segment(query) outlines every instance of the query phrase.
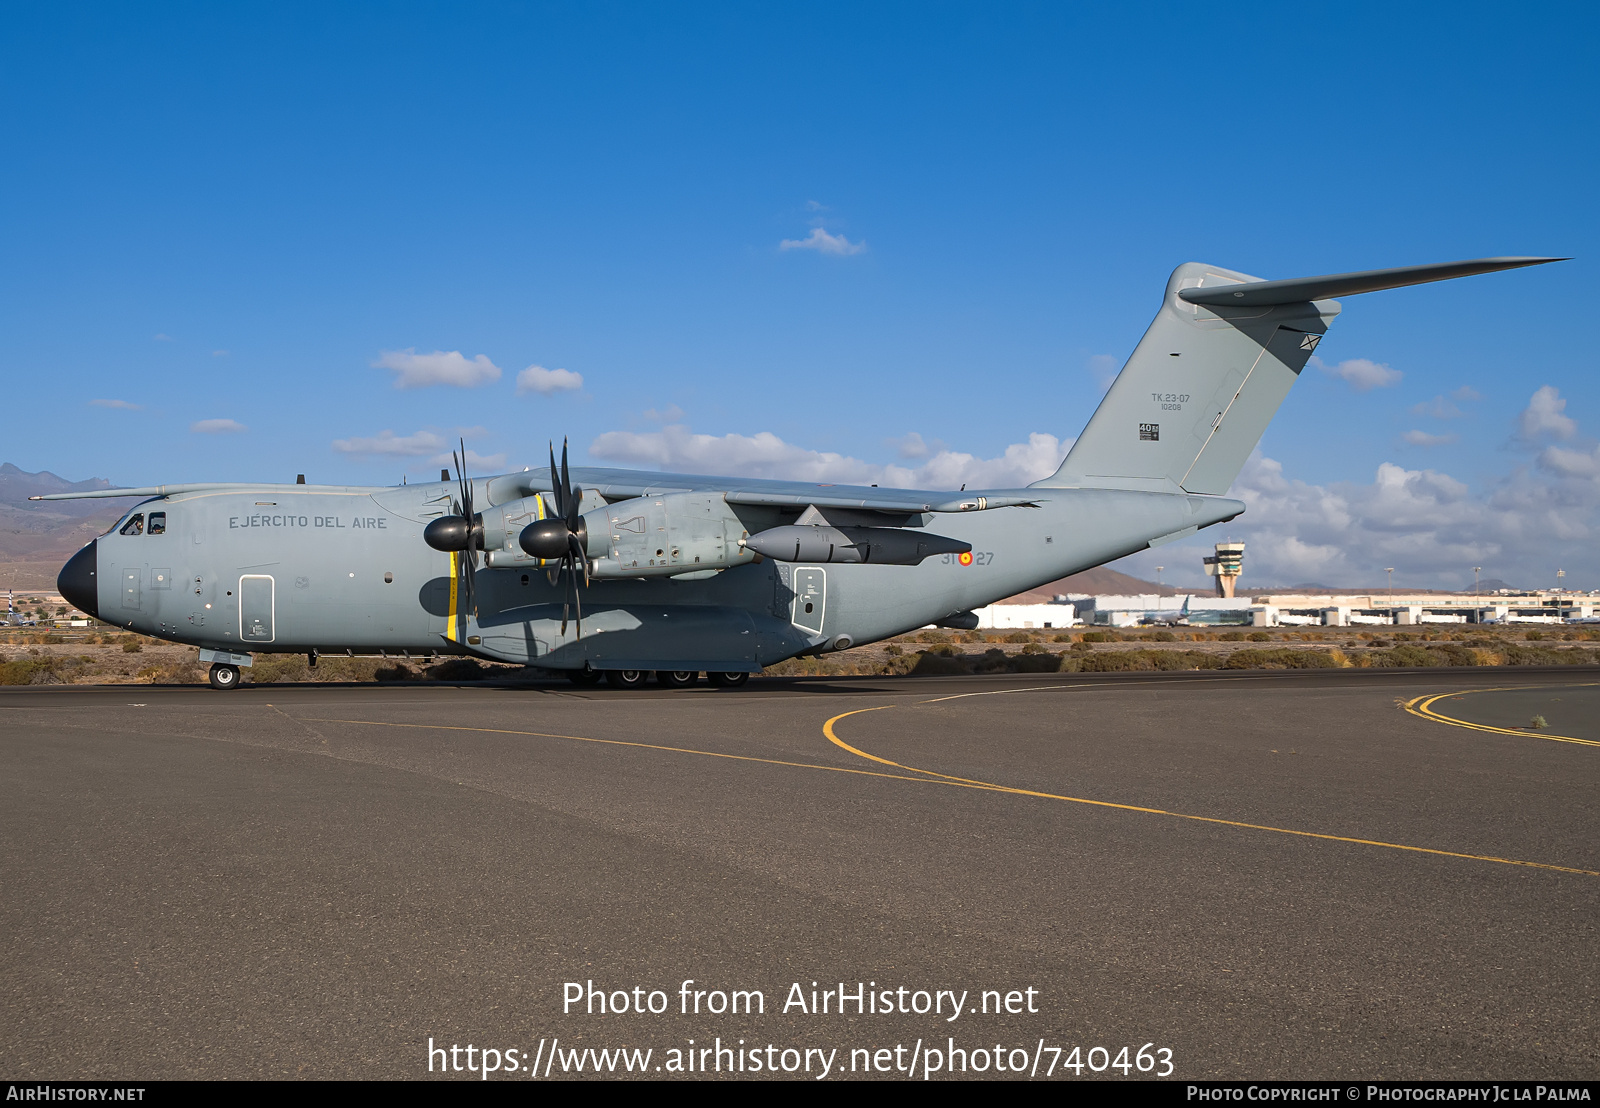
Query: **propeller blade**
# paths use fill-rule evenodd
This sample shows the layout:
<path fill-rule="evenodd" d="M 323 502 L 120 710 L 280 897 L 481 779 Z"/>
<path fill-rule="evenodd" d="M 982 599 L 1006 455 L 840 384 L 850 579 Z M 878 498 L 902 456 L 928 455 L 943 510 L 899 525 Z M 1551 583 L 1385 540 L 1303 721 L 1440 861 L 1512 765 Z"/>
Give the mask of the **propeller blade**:
<path fill-rule="evenodd" d="M 589 584 L 588 561 L 582 542 L 576 534 L 569 533 L 569 556 L 574 562 L 574 581 L 576 577 L 576 565 L 583 565 L 584 586 Z"/>
<path fill-rule="evenodd" d="M 550 473 L 555 512 L 553 513 L 559 518 L 565 519 L 565 507 L 561 482 L 559 481 L 552 442 L 550 446 Z"/>
<path fill-rule="evenodd" d="M 581 640 L 581 625 L 582 619 L 581 600 L 577 584 L 576 571 L 574 567 L 571 579 L 571 585 L 572 599 L 576 614 L 576 637 Z"/>
<path fill-rule="evenodd" d="M 563 616 L 560 633 L 564 637 L 569 618 L 569 603 L 567 590 L 563 592 Z M 558 570 L 558 575 L 565 568 L 566 558 L 563 558 Z"/>
<path fill-rule="evenodd" d="M 571 486 L 568 468 L 568 444 L 566 438 L 564 438 L 561 462 L 561 484 L 563 495 L 562 517 L 565 519 L 570 511 L 576 506 L 572 501 L 571 494 Z"/>

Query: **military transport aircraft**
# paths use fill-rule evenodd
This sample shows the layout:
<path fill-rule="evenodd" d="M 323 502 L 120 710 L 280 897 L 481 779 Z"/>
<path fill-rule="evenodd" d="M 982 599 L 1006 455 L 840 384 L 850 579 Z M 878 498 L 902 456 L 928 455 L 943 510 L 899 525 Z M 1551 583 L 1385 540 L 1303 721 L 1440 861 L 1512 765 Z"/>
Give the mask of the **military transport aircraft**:
<path fill-rule="evenodd" d="M 575 682 L 639 686 L 652 671 L 666 686 L 691 686 L 704 671 L 715 684 L 738 685 L 753 671 L 791 657 L 836 651 L 924 626 L 976 628 L 975 608 L 1238 516 L 1246 505 L 1224 496 L 1341 306 L 1331 298 L 1561 260 L 1503 257 L 1291 280 L 1265 280 L 1205 264 L 1185 263 L 1171 275 L 1160 311 L 1056 473 L 1027 487 L 954 493 L 569 467 L 565 448 L 548 469 L 469 479 L 460 469 L 436 483 L 382 487 L 199 483 L 54 494 L 42 500 L 137 496 L 145 499 L 70 559 L 58 577 L 61 595 L 85 612 L 136 632 L 198 646 L 215 688 L 234 688 L 255 653 L 434 655 L 464 655 L 564 672 Z"/>

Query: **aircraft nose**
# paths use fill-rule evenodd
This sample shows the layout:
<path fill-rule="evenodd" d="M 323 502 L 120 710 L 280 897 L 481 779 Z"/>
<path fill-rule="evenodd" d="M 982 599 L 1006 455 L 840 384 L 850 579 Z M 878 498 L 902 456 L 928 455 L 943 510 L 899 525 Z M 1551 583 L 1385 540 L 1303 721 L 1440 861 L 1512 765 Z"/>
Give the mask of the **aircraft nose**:
<path fill-rule="evenodd" d="M 73 606 L 93 617 L 98 618 L 97 540 L 93 540 L 74 555 L 66 564 L 58 576 L 57 584 L 60 594 Z"/>

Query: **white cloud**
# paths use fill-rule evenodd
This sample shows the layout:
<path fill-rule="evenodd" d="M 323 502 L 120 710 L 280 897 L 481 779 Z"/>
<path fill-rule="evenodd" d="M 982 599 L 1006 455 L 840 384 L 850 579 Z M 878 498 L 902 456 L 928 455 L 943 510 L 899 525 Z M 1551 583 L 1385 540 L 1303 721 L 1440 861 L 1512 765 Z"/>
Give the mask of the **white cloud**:
<path fill-rule="evenodd" d="M 589 447 L 589 455 L 608 461 L 688 472 L 910 488 L 954 489 L 964 484 L 972 488 L 1017 488 L 1055 472 L 1070 443 L 1048 434 L 1033 433 L 1027 442 L 1009 445 L 1000 457 L 986 459 L 942 448 L 918 466 L 880 465 L 836 453 L 817 451 L 786 442 L 772 433 L 711 435 L 697 434 L 680 424 L 645 433 L 613 431 L 600 434 Z"/>
<path fill-rule="evenodd" d="M 1559 391 L 1553 386 L 1546 385 L 1538 389 L 1531 397 L 1528 406 L 1519 417 L 1519 432 L 1524 439 L 1532 440 L 1547 435 L 1561 439 L 1570 439 L 1576 431 L 1576 422 L 1564 413 L 1568 401 L 1559 396 Z"/>
<path fill-rule="evenodd" d="M 810 211 L 821 211 L 828 210 L 828 207 L 814 200 L 808 200 L 804 206 L 805 210 Z"/>
<path fill-rule="evenodd" d="M 94 399 L 89 402 L 91 406 L 103 408 L 134 411 L 141 410 L 141 405 L 118 399 Z"/>
<path fill-rule="evenodd" d="M 1427 433 L 1420 430 L 1408 430 L 1402 437 L 1408 444 L 1427 447 L 1448 444 L 1457 441 L 1458 436 L 1454 434 L 1436 435 Z"/>
<path fill-rule="evenodd" d="M 546 396 L 559 392 L 577 390 L 583 387 L 583 378 L 581 374 L 564 369 L 547 369 L 538 365 L 530 365 L 518 374 L 516 390 L 519 395 L 533 391 Z"/>
<path fill-rule="evenodd" d="M 211 352 L 213 357 L 223 357 L 228 356 L 230 352 L 225 349 L 216 349 Z"/>
<path fill-rule="evenodd" d="M 1151 578 L 1156 559 L 1169 567 L 1168 579 L 1201 581 L 1200 557 L 1225 538 L 1246 541 L 1244 589 L 1315 582 L 1340 587 L 1381 587 L 1386 566 L 1396 566 L 1396 579 L 1440 587 L 1471 588 L 1473 565 L 1484 566 L 1483 575 L 1525 585 L 1545 584 L 1556 563 L 1566 565 L 1572 587 L 1600 587 L 1600 558 L 1596 557 L 1595 535 L 1600 534 L 1600 447 L 1591 453 L 1552 445 L 1540 454 L 1537 470 L 1520 465 L 1480 492 L 1442 472 L 1382 462 L 1370 483 L 1342 482 L 1319 485 L 1288 478 L 1280 462 L 1255 453 L 1229 493 L 1247 504 L 1247 511 L 1224 528 L 1213 528 L 1177 546 L 1133 556 L 1126 569 Z M 1185 551 L 1194 558 L 1188 571 L 1172 568 L 1182 564 Z"/>
<path fill-rule="evenodd" d="M 1543 450 L 1538 457 L 1539 465 L 1554 473 L 1569 477 L 1586 478 L 1600 478 L 1600 445 L 1587 452 L 1552 445 Z"/>
<path fill-rule="evenodd" d="M 392 430 L 384 430 L 374 437 L 335 440 L 332 444 L 333 450 L 345 454 L 367 456 L 405 457 L 424 456 L 438 452 L 446 445 L 445 440 L 438 435 L 424 430 L 405 436 L 396 435 Z"/>
<path fill-rule="evenodd" d="M 1098 354 L 1087 358 L 1086 367 L 1102 392 L 1109 388 L 1117 376 L 1121 368 L 1121 361 L 1112 355 Z"/>
<path fill-rule="evenodd" d="M 1450 393 L 1452 399 L 1460 402 L 1468 402 L 1477 401 L 1482 399 L 1482 394 L 1469 385 L 1464 385 Z"/>
<path fill-rule="evenodd" d="M 1331 366 L 1314 355 L 1310 361 L 1324 372 L 1346 381 L 1354 390 L 1363 392 L 1374 388 L 1395 386 L 1402 379 L 1403 373 L 1385 364 L 1374 362 L 1368 359 L 1350 359 Z"/>
<path fill-rule="evenodd" d="M 1410 410 L 1413 414 L 1427 416 L 1437 419 L 1444 420 L 1462 417 L 1464 413 L 1460 408 L 1442 395 L 1437 395 L 1430 401 L 1415 404 Z"/>
<path fill-rule="evenodd" d="M 925 458 L 936 451 L 943 449 L 943 443 L 928 444 L 919 433 L 913 431 L 900 438 L 886 440 L 886 445 L 894 447 L 899 458 L 910 460 Z"/>
<path fill-rule="evenodd" d="M 682 419 L 684 412 L 675 404 L 669 404 L 663 409 L 658 410 L 654 408 L 648 409 L 642 413 L 644 419 L 650 422 L 659 423 L 675 423 Z"/>
<path fill-rule="evenodd" d="M 468 448 L 465 459 L 469 476 L 482 474 L 493 471 L 500 471 L 505 469 L 508 455 L 504 452 L 484 456 Z M 442 466 L 453 466 L 453 454 L 447 451 L 432 459 L 433 463 Z"/>
<path fill-rule="evenodd" d="M 158 333 L 153 336 L 153 341 L 169 342 L 174 341 L 170 336 L 164 333 Z"/>
<path fill-rule="evenodd" d="M 402 351 L 383 351 L 371 365 L 397 372 L 393 387 L 405 389 L 444 385 L 464 388 L 472 388 L 497 381 L 503 372 L 485 356 L 480 354 L 469 360 L 458 351 L 417 354 L 413 347 Z"/>
<path fill-rule="evenodd" d="M 866 249 L 865 241 L 852 243 L 843 235 L 830 235 L 823 227 L 814 227 L 808 237 L 802 240 L 783 239 L 779 245 L 780 251 L 799 250 L 814 250 L 822 254 L 840 256 L 859 254 Z"/>
<path fill-rule="evenodd" d="M 190 430 L 193 432 L 210 434 L 243 432 L 247 430 L 246 426 L 233 419 L 218 418 L 201 420 L 191 424 Z"/>

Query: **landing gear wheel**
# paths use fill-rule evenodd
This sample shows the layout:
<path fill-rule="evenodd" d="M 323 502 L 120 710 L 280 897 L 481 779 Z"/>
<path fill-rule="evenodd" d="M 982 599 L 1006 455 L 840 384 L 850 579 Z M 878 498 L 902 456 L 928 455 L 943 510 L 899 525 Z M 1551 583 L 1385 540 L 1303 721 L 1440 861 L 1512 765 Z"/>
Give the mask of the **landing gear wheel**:
<path fill-rule="evenodd" d="M 645 685 L 648 675 L 648 671 L 629 670 L 609 670 L 604 672 L 607 682 L 614 687 L 622 689 L 638 689 Z"/>
<path fill-rule="evenodd" d="M 656 680 L 661 686 L 672 688 L 688 688 L 696 684 L 699 676 L 698 671 L 656 671 Z"/>
<path fill-rule="evenodd" d="M 749 677 L 748 672 L 711 672 L 707 675 L 710 682 L 715 686 L 726 688 L 740 687 L 746 683 Z"/>
<path fill-rule="evenodd" d="M 575 670 L 567 672 L 567 678 L 574 686 L 589 687 L 597 685 L 605 675 L 602 671 L 594 670 Z"/>
<path fill-rule="evenodd" d="M 231 690 L 237 688 L 240 682 L 240 672 L 238 667 L 230 664 L 216 663 L 211 666 L 209 673 L 209 683 L 214 689 L 223 690 Z"/>

